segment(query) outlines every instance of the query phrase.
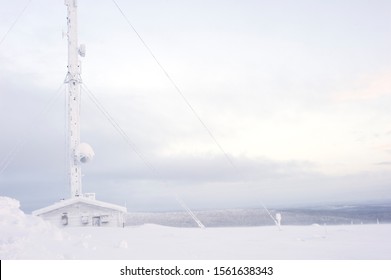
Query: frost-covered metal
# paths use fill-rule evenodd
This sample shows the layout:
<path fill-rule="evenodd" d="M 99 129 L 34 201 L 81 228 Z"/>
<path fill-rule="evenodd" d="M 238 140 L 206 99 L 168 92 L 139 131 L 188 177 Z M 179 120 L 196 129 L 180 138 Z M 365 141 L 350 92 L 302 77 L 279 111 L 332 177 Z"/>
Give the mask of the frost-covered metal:
<path fill-rule="evenodd" d="M 84 44 L 78 45 L 77 22 L 77 0 L 65 0 L 65 4 L 67 7 L 67 23 L 68 29 L 66 34 L 68 39 L 68 58 L 67 73 L 65 81 L 68 85 L 67 90 L 67 114 L 68 160 L 68 168 L 71 197 L 78 197 L 82 196 L 81 164 L 88 162 L 93 158 L 94 154 L 93 150 L 89 144 L 80 142 L 80 121 L 81 87 L 82 80 L 81 77 L 81 63 L 78 56 L 84 57 L 86 52 L 86 48 Z"/>
<path fill-rule="evenodd" d="M 67 133 L 68 141 L 69 179 L 71 193 L 71 197 L 78 197 L 82 195 L 81 167 L 79 147 L 80 143 L 80 109 L 81 87 L 81 68 L 79 59 L 79 55 L 85 55 L 85 47 L 84 45 L 80 48 L 78 44 L 77 27 L 77 0 L 65 0 L 65 4 L 67 7 L 67 24 L 68 28 L 67 32 L 68 44 L 68 70 L 65 81 L 68 85 L 67 90 L 67 112 L 68 118 L 67 123 L 68 129 Z"/>

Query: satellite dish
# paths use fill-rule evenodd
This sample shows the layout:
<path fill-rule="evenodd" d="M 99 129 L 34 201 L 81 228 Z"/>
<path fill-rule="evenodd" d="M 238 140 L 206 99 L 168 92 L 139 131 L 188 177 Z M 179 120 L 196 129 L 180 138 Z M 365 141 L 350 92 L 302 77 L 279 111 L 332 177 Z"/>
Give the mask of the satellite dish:
<path fill-rule="evenodd" d="M 95 154 L 92 148 L 89 144 L 85 143 L 80 143 L 78 147 L 79 157 L 79 161 L 82 163 L 86 163 L 92 160 Z"/>

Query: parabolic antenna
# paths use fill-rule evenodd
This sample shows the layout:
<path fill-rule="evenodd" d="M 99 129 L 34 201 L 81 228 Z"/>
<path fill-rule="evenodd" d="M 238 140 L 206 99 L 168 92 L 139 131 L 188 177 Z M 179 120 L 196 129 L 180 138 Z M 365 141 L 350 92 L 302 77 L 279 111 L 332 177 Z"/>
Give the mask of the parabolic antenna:
<path fill-rule="evenodd" d="M 89 144 L 85 143 L 80 143 L 78 147 L 79 155 L 79 161 L 82 163 L 86 163 L 92 160 L 95 154 L 92 148 Z"/>

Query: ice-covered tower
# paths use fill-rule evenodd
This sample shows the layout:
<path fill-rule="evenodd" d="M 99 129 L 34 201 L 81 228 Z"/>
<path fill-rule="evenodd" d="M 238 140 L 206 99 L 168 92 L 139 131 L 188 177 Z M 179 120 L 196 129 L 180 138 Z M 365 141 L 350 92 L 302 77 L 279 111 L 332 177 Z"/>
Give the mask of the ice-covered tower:
<path fill-rule="evenodd" d="M 65 81 L 68 85 L 67 90 L 67 132 L 69 171 L 69 181 L 71 193 L 71 198 L 82 196 L 81 167 L 81 163 L 88 161 L 93 156 L 93 152 L 90 146 L 84 143 L 80 143 L 80 113 L 81 91 L 81 69 L 79 56 L 84 57 L 85 55 L 85 45 L 78 45 L 77 22 L 77 0 L 65 0 L 65 4 L 67 7 L 67 18 L 68 58 L 67 73 Z"/>
<path fill-rule="evenodd" d="M 78 45 L 77 30 L 77 0 L 64 0 L 67 7 L 67 22 L 68 28 L 67 32 L 68 42 L 68 69 L 65 81 L 67 85 L 67 132 L 69 172 L 69 180 L 71 195 L 70 199 L 64 199 L 52 205 L 33 211 L 33 215 L 41 217 L 59 226 L 118 226 L 122 227 L 125 225 L 127 209 L 124 207 L 96 200 L 94 193 L 82 193 L 81 170 L 81 165 L 89 161 L 95 155 L 92 149 L 88 144 L 80 142 L 80 123 L 81 73 L 79 57 L 85 57 L 85 49 L 84 45 Z"/>

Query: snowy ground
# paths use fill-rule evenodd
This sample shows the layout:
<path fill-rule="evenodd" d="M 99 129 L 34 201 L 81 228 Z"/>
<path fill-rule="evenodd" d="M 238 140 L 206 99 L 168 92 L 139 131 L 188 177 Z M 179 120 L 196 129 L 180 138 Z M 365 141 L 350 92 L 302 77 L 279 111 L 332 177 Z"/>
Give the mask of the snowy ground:
<path fill-rule="evenodd" d="M 186 260 L 195 259 L 206 260 L 229 259 L 237 260 L 244 259 L 313 259 L 318 260 L 327 259 L 331 260 L 354 259 L 370 260 L 391 259 L 391 224 L 328 226 L 319 225 L 305 226 L 283 226 L 280 232 L 277 227 L 246 227 L 224 228 L 179 228 L 159 226 L 151 224 L 124 228 L 75 228 L 59 229 L 37 217 L 24 214 L 19 208 L 19 202 L 10 198 L 0 197 L 0 259 L 4 260 L 17 259 L 166 259 L 181 259 Z"/>

